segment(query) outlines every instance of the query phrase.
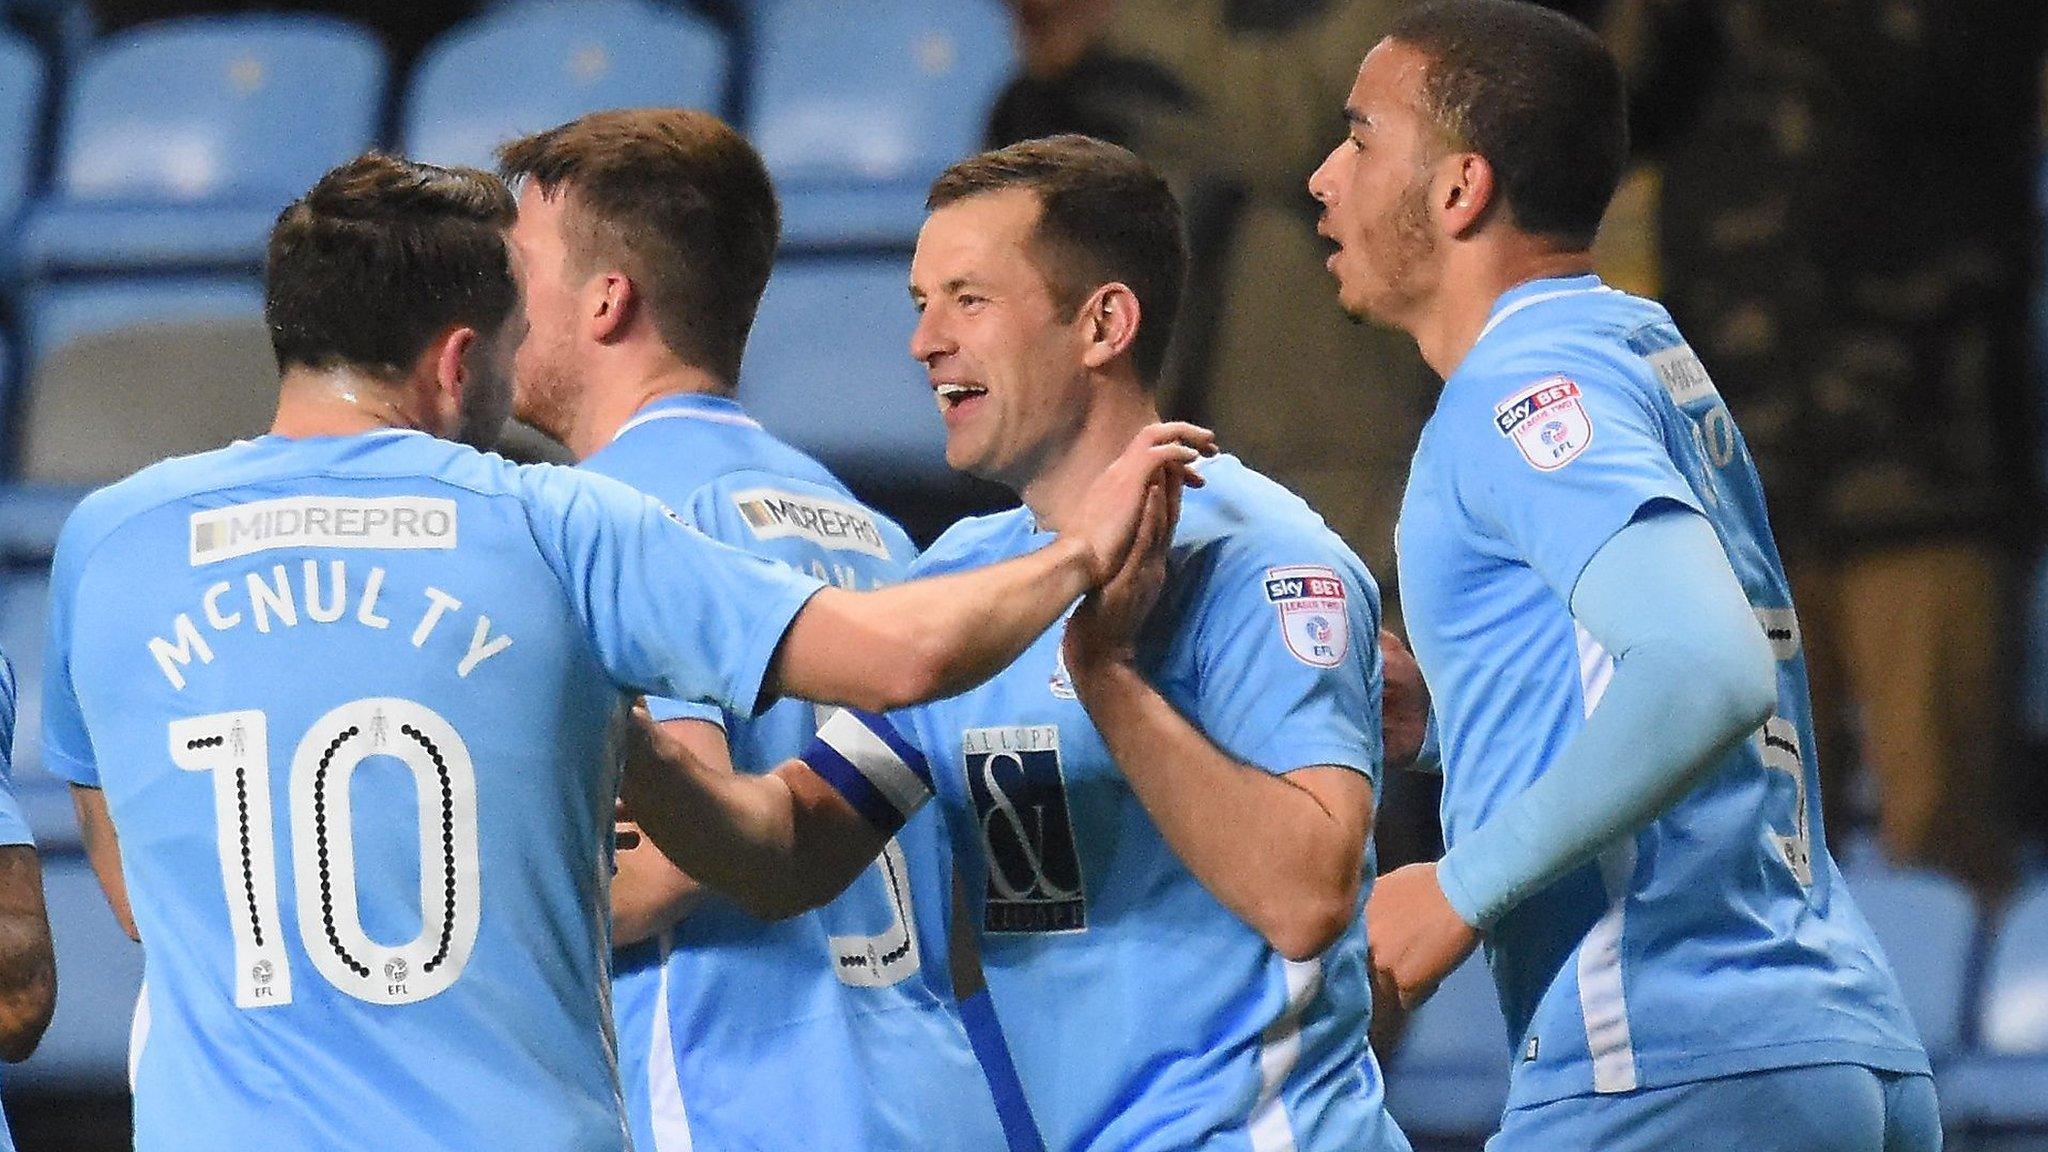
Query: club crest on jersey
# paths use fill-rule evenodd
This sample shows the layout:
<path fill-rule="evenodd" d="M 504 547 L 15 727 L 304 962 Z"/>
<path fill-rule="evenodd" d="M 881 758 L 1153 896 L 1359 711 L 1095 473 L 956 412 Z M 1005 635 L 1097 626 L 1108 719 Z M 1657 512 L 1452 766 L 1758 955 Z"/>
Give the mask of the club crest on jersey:
<path fill-rule="evenodd" d="M 1593 429 L 1578 383 L 1562 376 L 1554 376 L 1519 391 L 1495 407 L 1495 422 L 1500 434 L 1513 440 L 1527 461 L 1539 470 L 1548 471 L 1563 467 L 1582 453 L 1592 439 Z"/>
<path fill-rule="evenodd" d="M 1348 620 L 1345 583 L 1334 569 L 1321 565 L 1298 565 L 1268 568 L 1264 580 L 1265 597 L 1276 606 L 1281 634 L 1291 654 L 1304 663 L 1323 668 L 1339 665 L 1348 648 Z"/>

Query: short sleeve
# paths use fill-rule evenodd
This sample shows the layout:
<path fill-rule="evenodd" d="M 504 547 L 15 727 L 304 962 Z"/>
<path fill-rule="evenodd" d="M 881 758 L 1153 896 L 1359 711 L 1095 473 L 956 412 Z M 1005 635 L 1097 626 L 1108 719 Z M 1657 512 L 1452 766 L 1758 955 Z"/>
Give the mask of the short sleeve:
<path fill-rule="evenodd" d="M 1378 783 L 1383 762 L 1378 590 L 1360 562 L 1339 542 L 1323 533 L 1299 532 L 1233 537 L 1219 542 L 1197 595 L 1194 640 L 1198 681 L 1193 720 L 1227 753 L 1276 774 L 1324 764 L 1352 768 Z"/>
<path fill-rule="evenodd" d="M 99 536 L 86 527 L 92 504 L 90 499 L 73 513 L 59 539 L 52 565 L 41 695 L 41 753 L 44 766 L 53 773 L 76 784 L 97 788 L 102 782 L 72 674 L 72 640 L 77 597 L 85 560 Z M 13 719 L 11 667 L 9 675 L 9 719 Z"/>
<path fill-rule="evenodd" d="M 1611 376 L 1584 372 L 1583 380 L 1561 375 L 1502 387 L 1487 410 L 1470 405 L 1452 414 L 1453 456 L 1459 499 L 1483 529 L 1498 536 L 1566 601 L 1595 552 L 1648 505 L 1667 500 L 1700 512 L 1697 499 L 1679 471 L 1641 394 Z"/>
<path fill-rule="evenodd" d="M 924 755 L 889 718 L 847 707 L 836 712 L 821 728 L 800 758 L 878 830 L 892 835 L 934 795 L 932 773 Z"/>
<path fill-rule="evenodd" d="M 527 509 L 535 539 L 555 570 L 607 673 L 623 688 L 669 699 L 711 701 L 739 715 L 754 715 L 762 704 L 762 683 L 785 631 L 822 582 L 782 565 L 720 544 L 686 525 L 666 506 L 609 478 L 562 469 L 527 469 Z"/>

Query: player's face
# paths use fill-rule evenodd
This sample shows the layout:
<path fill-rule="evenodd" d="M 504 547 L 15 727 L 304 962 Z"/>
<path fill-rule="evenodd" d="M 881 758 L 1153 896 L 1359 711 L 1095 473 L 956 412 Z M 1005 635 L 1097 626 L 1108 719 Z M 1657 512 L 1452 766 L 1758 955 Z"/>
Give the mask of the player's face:
<path fill-rule="evenodd" d="M 1434 291 L 1439 237 L 1429 207 L 1434 131 L 1420 107 L 1427 57 L 1411 47 L 1387 39 L 1374 48 L 1365 59 L 1345 107 L 1349 132 L 1311 177 L 1308 190 L 1324 206 L 1318 231 L 1338 245 L 1326 265 L 1337 279 L 1340 305 L 1355 318 L 1371 317 L 1401 326 Z"/>
<path fill-rule="evenodd" d="M 1039 213 L 1037 194 L 1020 188 L 971 196 L 933 212 L 921 230 L 912 264 L 910 291 L 921 317 L 911 340 L 911 354 L 924 364 L 946 428 L 946 456 L 951 468 L 1018 489 L 1031 482 L 1076 437 L 1088 411 L 1088 375 L 1082 358 L 1086 345 L 1080 320 L 1057 306 L 1038 264 L 1039 256 L 1032 242 Z"/>
<path fill-rule="evenodd" d="M 513 411 L 521 420 L 559 439 L 571 429 L 577 405 L 579 374 L 574 340 L 578 315 L 578 285 L 571 276 L 564 230 L 565 192 L 546 198 L 532 181 L 520 193 L 517 219 L 509 234 L 522 288 L 522 334 L 511 360 L 514 389 Z"/>

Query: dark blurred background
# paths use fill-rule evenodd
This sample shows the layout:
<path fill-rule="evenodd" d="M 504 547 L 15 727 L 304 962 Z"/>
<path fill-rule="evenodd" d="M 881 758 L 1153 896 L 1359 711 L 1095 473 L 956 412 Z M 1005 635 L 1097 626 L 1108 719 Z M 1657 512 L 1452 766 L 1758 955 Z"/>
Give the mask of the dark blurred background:
<path fill-rule="evenodd" d="M 1125 142 L 1168 172 L 1188 208 L 1196 268 L 1164 394 L 1172 413 L 1212 423 L 1231 450 L 1303 493 L 1372 565 L 1398 625 L 1391 533 L 1409 456 L 1438 386 L 1404 337 L 1347 322 L 1335 307 L 1304 179 L 1343 132 L 1340 110 L 1360 59 L 1402 5 L 1398 0 L 367 0 L 322 4 L 0 0 L 0 642 L 22 676 L 15 784 L 41 844 L 60 968 L 58 1017 L 35 1057 L 0 1074 L 18 1145 L 29 1152 L 126 1148 L 125 1063 L 141 955 L 115 928 L 82 857 L 64 786 L 40 768 L 36 723 L 49 552 L 61 519 L 82 492 L 157 460 L 263 430 L 275 396 L 258 276 L 269 221 L 323 170 L 370 146 L 487 168 L 496 142 L 607 106 L 681 105 L 716 110 L 748 131 L 785 198 L 786 244 L 742 376 L 741 397 L 770 428 L 817 454 L 925 542 L 954 519 L 1005 499 L 945 471 L 938 421 L 906 343 L 913 318 L 902 287 L 927 183 L 946 164 L 985 145 L 1073 129 Z M 1830 844 L 1894 963 L 1937 1068 L 1952 1148 L 2048 1149 L 2048 570 L 2042 566 L 2040 499 L 2048 298 L 2041 292 L 2046 5 L 2037 0 L 1589 0 L 1557 6 L 1603 31 L 1630 75 L 1639 163 L 1610 213 L 1599 256 L 1612 283 L 1665 300 L 1714 376 L 1765 477 L 1812 669 Z M 1420 1148 L 1477 1147 L 1497 1119 L 1509 1057 L 1490 982 L 1469 963 L 1414 1020 L 1389 1061 L 1390 1103 Z M 1388 868 L 1437 852 L 1433 781 L 1396 773 L 1382 800 L 1378 859 Z M 545 459 L 558 450 L 522 430 L 510 450 Z"/>

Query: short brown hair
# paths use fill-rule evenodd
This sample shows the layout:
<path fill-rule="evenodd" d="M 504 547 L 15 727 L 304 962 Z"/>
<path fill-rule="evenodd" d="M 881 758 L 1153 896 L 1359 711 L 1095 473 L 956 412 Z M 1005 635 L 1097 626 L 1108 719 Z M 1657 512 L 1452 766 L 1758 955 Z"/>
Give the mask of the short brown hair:
<path fill-rule="evenodd" d="M 529 178 L 550 198 L 566 184 L 575 193 L 567 214 L 569 259 L 580 272 L 604 265 L 623 270 L 644 293 L 662 339 L 678 358 L 736 384 L 747 338 L 772 268 L 780 232 L 779 206 L 763 160 L 745 139 L 717 117 L 698 111 L 662 108 L 595 112 L 558 127 L 508 143 L 499 150 L 501 174 L 510 182 Z"/>
<path fill-rule="evenodd" d="M 1057 305 L 1073 315 L 1097 287 L 1115 281 L 1124 283 L 1138 299 L 1144 317 L 1132 347 L 1135 367 L 1145 383 L 1155 383 L 1164 363 L 1184 283 L 1188 258 L 1180 208 L 1162 175 L 1125 148 L 1086 135 L 1061 135 L 1023 142 L 965 159 L 946 170 L 931 187 L 925 207 L 932 212 L 969 197 L 1018 187 L 1035 192 L 1041 208 L 1035 236 L 1039 268 Z"/>
<path fill-rule="evenodd" d="M 488 337 L 499 330 L 518 301 L 503 234 L 516 217 L 514 201 L 503 183 L 487 172 L 422 164 L 372 152 L 333 169 L 281 213 L 267 243 L 266 319 L 279 369 L 352 367 L 385 381 L 402 377 L 438 332 L 463 324 Z"/>

